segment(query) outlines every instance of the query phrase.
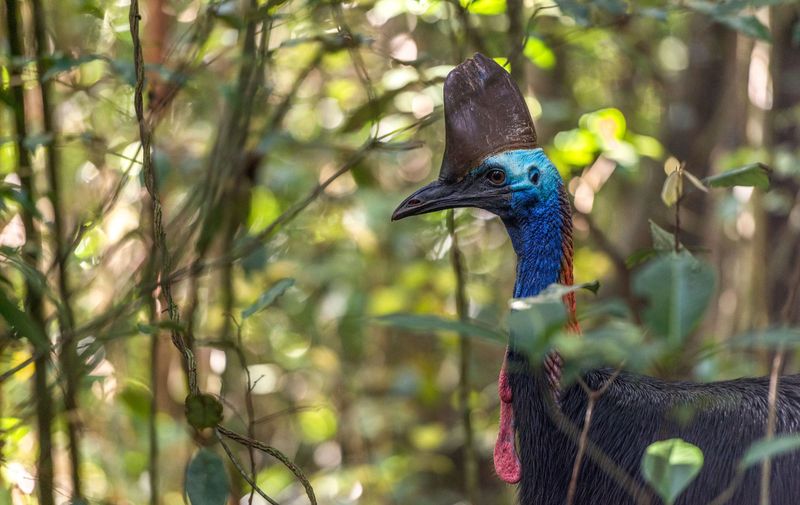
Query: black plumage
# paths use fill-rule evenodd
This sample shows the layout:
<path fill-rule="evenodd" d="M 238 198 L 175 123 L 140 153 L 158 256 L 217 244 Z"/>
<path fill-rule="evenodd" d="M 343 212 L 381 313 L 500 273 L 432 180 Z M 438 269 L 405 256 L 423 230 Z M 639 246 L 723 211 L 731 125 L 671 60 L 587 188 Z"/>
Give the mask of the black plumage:
<path fill-rule="evenodd" d="M 661 502 L 640 477 L 640 464 L 645 450 L 651 442 L 679 437 L 699 447 L 704 452 L 705 462 L 700 474 L 679 497 L 677 505 L 707 505 L 737 479 L 737 470 L 741 457 L 752 443 L 764 437 L 767 423 L 769 377 L 747 378 L 712 383 L 670 382 L 622 371 L 596 403 L 589 429 L 589 440 L 630 478 L 638 492 L 614 477 L 614 471 L 596 461 L 590 453 L 584 461 L 579 476 L 575 505 L 620 505 Z M 577 450 L 577 436 L 583 425 L 588 398 L 578 383 L 563 387 L 559 395 L 560 412 L 555 408 L 550 383 L 544 376 L 540 367 L 531 367 L 525 355 L 512 351 L 509 355 L 509 368 L 522 471 L 518 500 L 523 505 L 564 505 Z M 773 458 L 770 505 L 792 505 L 800 503 L 800 451 Z M 779 378 L 776 433 L 800 432 L 800 374 Z M 723 503 L 732 505 L 758 505 L 760 492 L 761 466 L 757 465 L 743 472 L 730 499 Z M 612 375 L 612 369 L 602 369 L 584 374 L 585 384 L 594 390 L 600 389 Z"/>

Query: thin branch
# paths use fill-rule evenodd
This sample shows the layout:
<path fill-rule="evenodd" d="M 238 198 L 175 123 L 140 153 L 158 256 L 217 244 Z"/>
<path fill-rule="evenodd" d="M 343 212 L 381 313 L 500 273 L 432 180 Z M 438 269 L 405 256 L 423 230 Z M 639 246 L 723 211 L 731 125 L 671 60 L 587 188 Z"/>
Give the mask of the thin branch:
<path fill-rule="evenodd" d="M 285 455 L 277 449 L 232 431 L 222 426 L 217 426 L 216 432 L 223 435 L 228 438 L 237 442 L 242 445 L 255 448 L 277 459 L 288 469 L 292 472 L 297 479 L 301 482 L 310 501 L 311 505 L 317 505 L 317 502 L 314 491 L 309 481 L 302 471 Z"/>
<path fill-rule="evenodd" d="M 299 412 L 308 411 L 317 411 L 322 408 L 318 406 L 308 405 L 300 405 L 286 408 L 276 412 L 261 417 L 254 420 L 254 424 L 262 424 L 273 420 L 279 417 L 290 414 Z"/>
<path fill-rule="evenodd" d="M 337 30 L 342 39 L 343 44 L 348 50 L 355 71 L 365 91 L 372 113 L 370 118 L 370 122 L 372 127 L 372 139 L 376 141 L 379 130 L 378 125 L 380 119 L 380 108 L 376 99 L 376 93 L 363 59 L 359 50 L 359 45 L 353 32 L 346 22 L 345 17 L 342 11 L 341 3 L 337 2 L 332 5 L 332 10 L 334 18 L 337 24 Z"/>
<path fill-rule="evenodd" d="M 254 477 L 249 476 L 245 470 L 242 467 L 240 463 L 220 433 L 219 429 L 215 429 L 215 435 L 234 466 L 242 477 L 251 487 L 251 497 L 253 492 L 257 493 L 269 503 L 272 505 L 278 505 L 280 504 L 264 492 L 257 484 Z"/>
<path fill-rule="evenodd" d="M 245 397 L 245 404 L 247 415 L 247 431 L 249 439 L 255 439 L 255 411 L 252 392 L 255 385 L 253 382 L 244 351 L 242 341 L 242 327 L 232 316 L 228 316 L 237 327 L 237 340 L 233 347 L 239 359 L 241 366 L 245 373 L 246 382 Z M 256 476 L 256 465 L 254 449 L 252 446 L 247 446 L 250 465 L 251 477 L 255 482 Z M 255 489 L 254 487 L 251 491 L 248 502 L 251 505 L 254 497 L 253 493 Z"/>
<path fill-rule="evenodd" d="M 329 177 L 317 185 L 302 199 L 297 202 L 282 213 L 257 235 L 251 238 L 237 249 L 217 258 L 179 269 L 172 273 L 171 280 L 177 281 L 196 272 L 201 272 L 246 257 L 256 251 L 264 241 L 279 229 L 295 219 L 305 209 L 322 195 L 327 187 L 340 177 L 356 166 L 371 152 L 375 150 L 408 150 L 416 148 L 421 144 L 413 142 L 396 145 L 384 142 L 381 140 L 398 132 L 392 132 L 376 139 L 370 138 L 358 149 Z M 412 126 L 413 127 L 428 123 L 424 119 Z"/>
<path fill-rule="evenodd" d="M 776 425 L 777 412 L 777 408 L 778 383 L 784 355 L 782 347 L 774 354 L 770 377 L 768 399 L 768 418 L 765 439 L 770 440 L 774 437 Z M 767 457 L 762 464 L 762 469 L 760 495 L 759 505 L 769 505 L 770 501 L 770 486 L 772 463 L 771 457 Z"/>
<path fill-rule="evenodd" d="M 587 395 L 588 401 L 583 424 L 578 443 L 578 449 L 573 466 L 571 477 L 568 488 L 566 500 L 566 505 L 573 505 L 574 503 L 577 490 L 577 485 L 581 467 L 589 442 L 588 436 L 594 409 L 597 402 L 607 390 L 621 371 L 618 367 L 614 372 L 598 390 L 592 390 L 580 377 L 578 380 L 579 384 Z"/>
<path fill-rule="evenodd" d="M 313 70 L 319 66 L 326 52 L 324 46 L 320 46 L 314 56 L 308 64 L 302 69 L 294 80 L 291 88 L 278 105 L 274 109 L 271 116 L 267 122 L 267 127 L 263 135 L 265 136 L 271 132 L 278 131 L 281 127 L 284 118 L 291 108 L 292 101 L 302 85 Z"/>
<path fill-rule="evenodd" d="M 26 367 L 31 365 L 39 356 L 41 352 L 35 351 L 32 356 L 24 360 L 10 369 L 0 374 L 0 384 L 1 384 Z"/>

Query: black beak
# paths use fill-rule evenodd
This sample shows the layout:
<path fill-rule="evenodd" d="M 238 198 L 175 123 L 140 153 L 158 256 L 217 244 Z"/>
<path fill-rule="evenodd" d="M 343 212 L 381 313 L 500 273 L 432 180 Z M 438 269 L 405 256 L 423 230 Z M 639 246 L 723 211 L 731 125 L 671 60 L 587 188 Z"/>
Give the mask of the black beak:
<path fill-rule="evenodd" d="M 434 181 L 418 190 L 405 199 L 397 208 L 392 215 L 392 220 L 395 221 L 407 217 L 431 212 L 456 207 L 459 199 L 457 195 L 456 185 L 445 184 L 440 181 Z"/>
<path fill-rule="evenodd" d="M 440 210 L 464 207 L 474 207 L 492 210 L 499 197 L 511 195 L 507 190 L 501 189 L 486 191 L 486 189 L 477 187 L 468 177 L 455 183 L 447 183 L 437 180 L 423 187 L 408 197 L 397 207 L 392 216 L 393 221 L 399 220 L 408 217 L 432 212 Z"/>

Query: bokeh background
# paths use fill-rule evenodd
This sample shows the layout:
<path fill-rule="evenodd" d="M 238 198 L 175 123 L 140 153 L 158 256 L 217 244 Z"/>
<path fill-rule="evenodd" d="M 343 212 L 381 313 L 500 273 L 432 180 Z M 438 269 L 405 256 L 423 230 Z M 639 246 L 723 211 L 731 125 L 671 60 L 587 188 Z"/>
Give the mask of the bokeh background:
<path fill-rule="evenodd" d="M 651 220 L 672 233 L 675 212 L 661 201 L 665 159 L 672 155 L 699 179 L 756 161 L 772 167 L 771 191 L 743 187 L 687 194 L 682 201 L 680 241 L 712 265 L 718 280 L 704 321 L 685 343 L 686 355 L 649 371 L 662 376 L 707 380 L 768 372 L 770 353 L 733 351 L 721 345 L 738 333 L 787 321 L 782 313 L 800 249 L 800 9 L 797 2 L 773 0 L 694 1 L 370 0 L 141 0 L 141 40 L 146 65 L 145 112 L 153 131 L 153 160 L 161 201 L 178 325 L 169 322 L 164 293 L 154 288 L 160 258 L 154 248 L 152 205 L 144 183 L 139 127 L 133 109 L 135 73 L 128 0 L 7 0 L 0 10 L 0 166 L 3 177 L 0 234 L 3 307 L 0 401 L 0 503 L 41 504 L 38 455 L 42 395 L 51 399 L 56 503 L 74 497 L 69 431 L 80 440 L 81 495 L 87 503 L 182 503 L 186 465 L 200 445 L 225 456 L 212 434 L 189 428 L 184 415 L 185 375 L 169 331 L 183 335 L 195 352 L 200 390 L 223 399 L 225 425 L 281 450 L 307 474 L 321 504 L 468 504 L 465 465 L 476 462 L 475 503 L 512 503 L 514 491 L 494 477 L 490 458 L 499 417 L 496 379 L 504 352 L 502 343 L 470 338 L 466 387 L 462 383 L 463 341 L 454 332 L 414 331 L 380 323 L 379 315 L 402 313 L 456 317 L 458 289 L 466 292 L 468 316 L 492 328 L 504 329 L 515 270 L 514 255 L 501 223 L 482 211 L 457 211 L 454 223 L 465 274 L 460 283 L 453 267 L 453 244 L 444 213 L 390 223 L 391 211 L 409 192 L 436 176 L 443 151 L 442 82 L 449 69 L 478 50 L 506 65 L 525 94 L 542 145 L 566 180 L 575 208 L 575 274 L 577 282 L 600 281 L 599 299 L 618 298 L 637 311 L 630 277 L 651 248 Z M 302 487 L 287 468 L 264 454 L 255 455 L 258 485 L 282 504 L 308 503 Z M 14 312 L 33 285 L 45 293 L 40 312 Z M 474 458 L 464 458 L 463 395 L 471 412 Z M 32 343 L 17 331 L 26 320 L 40 327 L 53 347 Z M 227 463 L 234 499 L 247 501 L 249 487 Z M 246 449 L 232 445 L 240 460 L 249 466 Z M 151 433 L 158 441 L 158 455 L 149 454 Z M 78 406 L 65 415 L 65 398 Z M 785 370 L 797 370 L 790 355 Z"/>

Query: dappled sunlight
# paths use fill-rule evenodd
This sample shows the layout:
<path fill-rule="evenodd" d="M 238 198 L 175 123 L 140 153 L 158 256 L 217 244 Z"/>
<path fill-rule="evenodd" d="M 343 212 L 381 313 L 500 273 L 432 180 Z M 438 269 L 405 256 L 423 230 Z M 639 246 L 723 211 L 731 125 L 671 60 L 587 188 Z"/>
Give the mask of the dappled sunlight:
<path fill-rule="evenodd" d="M 505 66 L 535 124 L 536 139 L 524 149 L 541 148 L 552 167 L 542 161 L 496 175 L 534 192 L 545 170 L 564 183 L 564 198 L 573 214 L 575 293 L 557 293 L 546 317 L 561 318 L 561 299 L 576 296 L 583 339 L 534 317 L 519 341 L 534 353 L 556 347 L 568 358 L 564 381 L 600 363 L 672 379 L 708 381 L 769 373 L 776 348 L 786 355 L 785 372 L 797 371 L 797 310 L 791 305 L 800 232 L 800 154 L 797 135 L 797 14 L 786 2 L 710 3 L 453 0 L 288 1 L 126 0 L 7 1 L 2 11 L 0 81 L 0 504 L 148 503 L 152 505 L 295 504 L 510 504 L 516 493 L 491 470 L 501 402 L 496 381 L 514 324 L 508 305 L 521 270 L 513 247 L 548 242 L 539 234 L 553 216 L 542 212 L 523 238 L 512 236 L 518 219 L 509 202 L 538 211 L 547 193 L 523 201 L 511 190 L 488 202 L 450 195 L 459 207 L 392 222 L 393 211 L 407 196 L 429 182 L 452 183 L 439 168 L 460 147 L 445 139 L 445 77 L 476 51 Z M 485 157 L 454 168 L 462 185 L 492 184 L 480 167 Z M 483 120 L 490 125 L 493 112 L 508 114 L 509 103 L 496 101 Z M 563 242 L 567 224 L 554 229 Z"/>

